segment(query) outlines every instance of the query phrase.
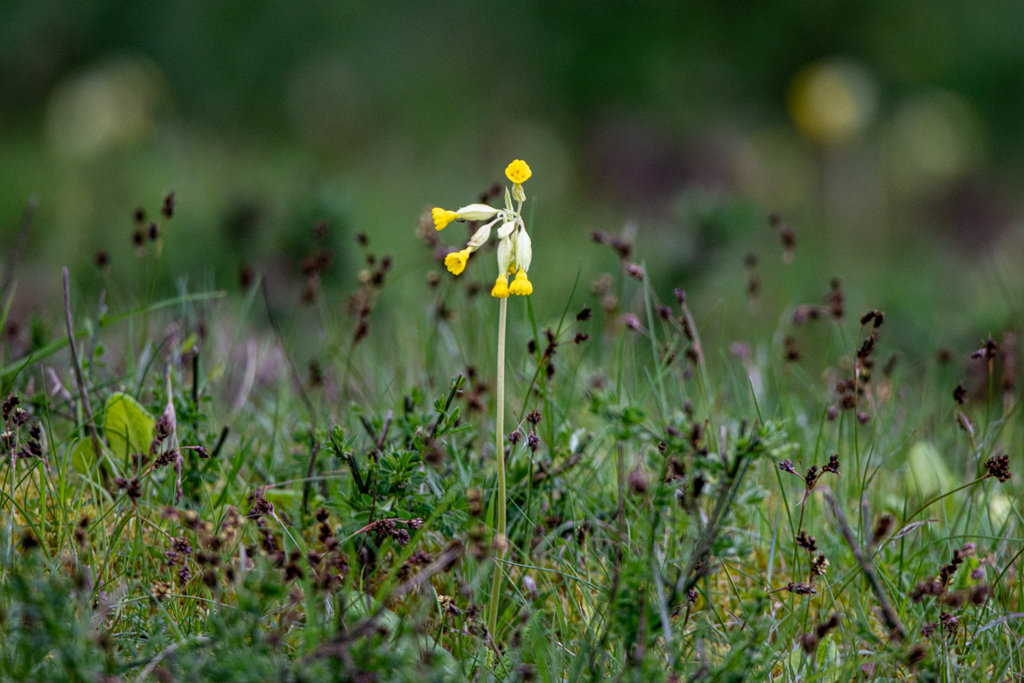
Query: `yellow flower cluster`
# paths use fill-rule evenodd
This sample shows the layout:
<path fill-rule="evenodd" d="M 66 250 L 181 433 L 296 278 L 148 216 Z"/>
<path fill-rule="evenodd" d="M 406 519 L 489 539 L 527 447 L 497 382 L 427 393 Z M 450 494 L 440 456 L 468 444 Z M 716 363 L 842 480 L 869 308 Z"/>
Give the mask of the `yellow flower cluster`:
<path fill-rule="evenodd" d="M 526 196 L 521 185 L 533 175 L 527 163 L 517 159 L 508 165 L 505 172 L 507 177 L 513 184 L 511 192 L 506 188 L 504 209 L 496 209 L 485 204 L 472 204 L 453 211 L 437 207 L 431 210 L 436 231 L 441 230 L 455 220 L 480 221 L 489 221 L 475 232 L 464 249 L 450 253 L 445 257 L 445 265 L 452 274 L 458 276 L 465 270 L 470 255 L 486 243 L 489 238 L 492 227 L 500 223 L 497 230 L 498 244 L 497 255 L 499 274 L 490 295 L 497 298 L 507 298 L 510 294 L 526 296 L 532 294 L 534 288 L 526 276 L 532 259 L 532 244 L 522 217 L 522 206 Z M 508 276 L 514 274 L 513 282 L 509 285 Z"/>

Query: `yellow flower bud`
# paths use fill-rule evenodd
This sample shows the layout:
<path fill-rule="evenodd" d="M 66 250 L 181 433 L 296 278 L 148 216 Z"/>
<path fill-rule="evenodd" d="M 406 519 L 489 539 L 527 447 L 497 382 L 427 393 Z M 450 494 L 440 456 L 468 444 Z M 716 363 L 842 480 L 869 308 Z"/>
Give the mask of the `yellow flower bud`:
<path fill-rule="evenodd" d="M 465 249 L 460 251 L 449 253 L 445 258 L 445 265 L 450 272 L 457 276 L 465 270 L 470 253 L 469 249 Z"/>
<path fill-rule="evenodd" d="M 517 159 L 510 163 L 506 169 L 506 175 L 510 181 L 517 185 L 521 184 L 531 177 L 532 172 L 526 162 Z"/>
<path fill-rule="evenodd" d="M 528 295 L 532 294 L 533 290 L 532 284 L 528 281 L 526 273 L 522 270 L 519 270 L 515 277 L 513 282 L 508 289 L 509 293 L 517 295 Z"/>
<path fill-rule="evenodd" d="M 439 231 L 445 228 L 449 223 L 458 218 L 458 214 L 453 211 L 449 211 L 435 206 L 432 210 L 432 214 L 435 226 L 435 229 Z"/>
<path fill-rule="evenodd" d="M 510 292 L 507 281 L 507 275 L 501 275 L 497 277 L 494 287 L 491 292 L 491 296 L 497 298 L 506 298 L 509 296 Z"/>

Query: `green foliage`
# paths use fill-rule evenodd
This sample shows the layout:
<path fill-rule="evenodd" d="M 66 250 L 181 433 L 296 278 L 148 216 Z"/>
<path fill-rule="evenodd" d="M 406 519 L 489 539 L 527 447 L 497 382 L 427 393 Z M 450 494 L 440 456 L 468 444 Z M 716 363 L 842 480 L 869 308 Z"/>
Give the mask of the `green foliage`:
<path fill-rule="evenodd" d="M 1015 468 L 1022 438 L 1017 389 L 1003 381 L 1013 362 L 984 349 L 963 372 L 935 361 L 888 371 L 876 366 L 876 354 L 892 352 L 882 323 L 851 321 L 827 307 L 792 323 L 795 304 L 751 318 L 742 344 L 698 324 L 683 292 L 666 306 L 647 278 L 612 277 L 616 308 L 636 304 L 625 325 L 618 310 L 595 316 L 608 292 L 572 295 L 558 318 L 536 320 L 532 307 L 510 311 L 506 446 L 508 538 L 494 534 L 496 488 L 490 330 L 495 322 L 492 303 L 460 278 L 431 290 L 432 305 L 402 318 L 402 335 L 369 304 L 385 290 L 382 269 L 359 286 L 353 316 L 369 326 L 368 336 L 355 338 L 349 325 L 303 312 L 275 311 L 267 329 L 231 317 L 248 311 L 254 296 L 228 302 L 228 322 L 209 296 L 185 293 L 153 302 L 145 280 L 140 305 L 84 328 L 82 369 L 111 473 L 96 459 L 81 398 L 44 375 L 63 342 L 49 341 L 42 356 L 10 357 L 5 373 L 18 397 L 4 400 L 5 437 L 0 482 L 0 681 L 449 681 L 749 681 L 1004 680 L 1024 671 L 1016 643 L 1021 634 L 1020 516 Z M 495 570 L 504 572 L 497 630 L 488 634 L 483 614 Z M 317 366 L 300 375 L 295 338 L 323 341 Z M 955 404 L 946 385 L 962 380 L 970 386 Z"/>

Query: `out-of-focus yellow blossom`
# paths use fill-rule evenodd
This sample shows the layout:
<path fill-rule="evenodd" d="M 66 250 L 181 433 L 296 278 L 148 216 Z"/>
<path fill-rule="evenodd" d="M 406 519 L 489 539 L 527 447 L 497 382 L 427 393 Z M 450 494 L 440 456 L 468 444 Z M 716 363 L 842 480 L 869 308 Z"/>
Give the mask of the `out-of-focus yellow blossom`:
<path fill-rule="evenodd" d="M 491 296 L 497 298 L 507 298 L 510 294 L 510 290 L 507 281 L 507 275 L 499 275 L 491 292 Z"/>
<path fill-rule="evenodd" d="M 533 288 L 527 277 L 532 258 L 532 244 L 522 216 L 522 207 L 525 197 L 521 184 L 531 177 L 532 171 L 523 160 L 514 160 L 506 169 L 506 175 L 514 184 L 511 192 L 506 188 L 504 209 L 497 209 L 484 204 L 471 204 L 453 212 L 436 207 L 432 211 L 436 230 L 441 230 L 454 220 L 482 221 L 489 220 L 474 233 L 464 249 L 448 254 L 445 259 L 445 265 L 450 272 L 457 276 L 465 270 L 469 256 L 488 241 L 493 226 L 500 223 L 497 232 L 498 241 L 497 256 L 499 275 L 491 293 L 494 298 L 507 298 L 510 294 L 523 295 L 532 295 Z M 508 275 L 516 274 L 512 284 L 508 285 Z"/>

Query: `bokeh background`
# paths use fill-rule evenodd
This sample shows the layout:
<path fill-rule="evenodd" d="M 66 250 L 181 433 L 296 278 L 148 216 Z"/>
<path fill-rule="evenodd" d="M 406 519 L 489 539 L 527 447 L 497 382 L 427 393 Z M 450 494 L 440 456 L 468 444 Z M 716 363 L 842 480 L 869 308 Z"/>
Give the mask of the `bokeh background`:
<path fill-rule="evenodd" d="M 0 251 L 9 256 L 27 200 L 37 194 L 40 205 L 19 266 L 12 321 L 48 314 L 59 293 L 59 265 L 70 265 L 79 288 L 102 287 L 92 255 L 105 248 L 112 272 L 131 277 L 137 269 L 132 237 L 136 205 L 155 215 L 166 190 L 177 193 L 177 213 L 166 231 L 160 272 L 166 288 L 237 290 L 242 264 L 273 275 L 298 306 L 302 259 L 313 247 L 312 226 L 325 219 L 335 259 L 323 276 L 325 290 L 350 291 L 362 266 L 353 236 L 364 231 L 377 254 L 392 253 L 395 265 L 386 304 L 398 308 L 420 293 L 433 262 L 414 232 L 424 207 L 468 204 L 497 180 L 512 157 L 532 165 L 535 305 L 542 317 L 560 311 L 577 276 L 582 286 L 619 266 L 612 249 L 590 242 L 590 231 L 635 234 L 634 261 L 645 263 L 660 297 L 681 283 L 700 304 L 697 309 L 726 336 L 743 329 L 753 308 L 770 318 L 800 302 L 821 302 L 832 276 L 842 279 L 853 310 L 886 309 L 894 340 L 914 354 L 977 346 L 981 336 L 1017 328 L 1024 288 L 1024 5 L 1014 0 L 967 3 L 939 0 L 642 2 L 396 2 L 2 0 L 0 12 Z M 775 212 L 792 228 L 798 242 L 790 265 L 767 218 Z M 761 302 L 749 302 L 747 254 L 756 254 Z M 457 225 L 443 235 L 454 246 L 465 237 Z"/>

